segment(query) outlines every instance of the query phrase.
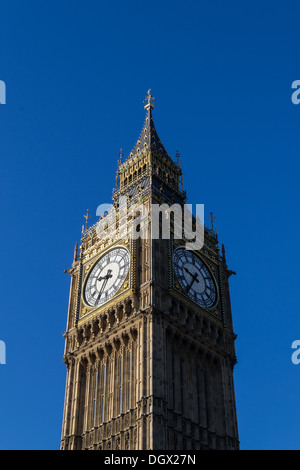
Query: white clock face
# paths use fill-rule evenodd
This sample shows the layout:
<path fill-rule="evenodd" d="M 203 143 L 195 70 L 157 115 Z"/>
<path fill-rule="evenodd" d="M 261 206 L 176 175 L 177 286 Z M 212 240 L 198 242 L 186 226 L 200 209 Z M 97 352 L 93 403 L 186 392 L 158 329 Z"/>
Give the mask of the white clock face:
<path fill-rule="evenodd" d="M 185 292 L 194 302 L 203 307 L 206 308 L 212 307 L 216 300 L 216 288 L 212 277 L 208 269 L 198 256 L 192 252 L 183 248 L 178 248 L 173 255 L 173 265 L 176 276 L 180 285 Z"/>
<path fill-rule="evenodd" d="M 124 281 L 129 269 L 130 259 L 128 251 L 123 248 L 116 248 L 111 250 L 99 259 L 91 271 L 86 283 L 84 293 L 85 300 L 87 304 L 94 307 L 99 306 L 105 303 L 117 293 Z"/>

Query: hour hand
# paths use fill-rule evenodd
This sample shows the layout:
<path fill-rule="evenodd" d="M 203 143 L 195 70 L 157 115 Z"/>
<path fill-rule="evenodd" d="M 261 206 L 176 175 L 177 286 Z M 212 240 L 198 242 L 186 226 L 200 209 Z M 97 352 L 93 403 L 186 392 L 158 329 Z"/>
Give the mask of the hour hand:
<path fill-rule="evenodd" d="M 112 277 L 112 273 L 111 275 L 112 271 L 113 270 L 109 269 L 105 277 L 107 278 L 105 279 L 108 279 Z"/>
<path fill-rule="evenodd" d="M 184 270 L 191 276 L 193 276 L 191 272 L 185 267 L 184 266 Z"/>
<path fill-rule="evenodd" d="M 195 280 L 198 284 L 199 282 L 198 278 L 197 280 L 198 274 L 197 272 L 193 274 L 186 268 L 184 266 L 184 270 L 192 277 L 194 283 Z"/>
<path fill-rule="evenodd" d="M 110 269 L 106 272 L 108 273 L 104 276 L 100 276 L 97 280 L 97 281 L 106 280 L 112 277 L 112 273 L 111 275 L 112 270 Z"/>

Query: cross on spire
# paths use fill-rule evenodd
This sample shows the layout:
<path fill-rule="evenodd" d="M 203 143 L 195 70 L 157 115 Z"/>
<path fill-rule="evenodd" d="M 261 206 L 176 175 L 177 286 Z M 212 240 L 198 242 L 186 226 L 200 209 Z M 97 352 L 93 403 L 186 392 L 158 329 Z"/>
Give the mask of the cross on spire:
<path fill-rule="evenodd" d="M 215 219 L 215 217 L 213 217 L 213 212 L 210 212 L 210 216 L 209 218 L 211 221 L 211 226 L 213 232 L 214 230 L 214 222 L 213 222 Z"/>
<path fill-rule="evenodd" d="M 129 159 L 137 157 L 141 158 L 141 155 L 146 154 L 150 150 L 152 151 L 161 157 L 165 157 L 170 162 L 171 158 L 164 147 L 159 137 L 154 124 L 153 115 L 152 117 L 153 102 L 155 99 L 151 93 L 151 89 L 149 89 L 146 96 L 144 100 L 146 112 L 146 115 L 143 128 L 137 141 L 133 149 L 129 155 Z M 120 169 L 121 173 L 124 168 L 124 163 Z"/>
<path fill-rule="evenodd" d="M 154 107 L 152 103 L 152 102 L 156 100 L 155 99 L 151 94 L 151 89 L 149 89 L 147 93 L 147 95 L 144 100 L 144 104 L 146 102 L 148 103 L 143 107 L 147 110 L 155 108 Z"/>

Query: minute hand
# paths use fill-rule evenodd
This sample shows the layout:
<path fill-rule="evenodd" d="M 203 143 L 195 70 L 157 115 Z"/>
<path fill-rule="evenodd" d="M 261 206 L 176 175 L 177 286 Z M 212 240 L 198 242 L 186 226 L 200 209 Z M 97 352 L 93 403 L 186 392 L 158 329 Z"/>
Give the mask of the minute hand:
<path fill-rule="evenodd" d="M 109 269 L 106 275 L 102 277 L 98 278 L 98 282 L 99 281 L 103 280 L 104 281 L 102 285 L 99 293 L 96 300 L 96 303 L 98 303 L 99 299 L 100 299 L 103 292 L 107 283 L 108 279 L 112 277 L 111 270 Z"/>
<path fill-rule="evenodd" d="M 104 290 L 108 280 L 108 278 L 106 277 L 105 277 L 100 280 L 104 279 L 104 281 L 102 285 L 96 300 L 96 304 L 98 304 L 98 302 Z"/>
<path fill-rule="evenodd" d="M 186 291 L 188 293 L 190 290 L 195 281 L 198 283 L 199 283 L 199 280 L 197 279 L 198 275 L 198 273 L 196 273 L 193 275 L 190 273 L 189 273 L 192 277 L 192 281 L 188 287 Z"/>
<path fill-rule="evenodd" d="M 184 269 L 189 275 L 193 277 L 193 275 L 185 266 Z"/>

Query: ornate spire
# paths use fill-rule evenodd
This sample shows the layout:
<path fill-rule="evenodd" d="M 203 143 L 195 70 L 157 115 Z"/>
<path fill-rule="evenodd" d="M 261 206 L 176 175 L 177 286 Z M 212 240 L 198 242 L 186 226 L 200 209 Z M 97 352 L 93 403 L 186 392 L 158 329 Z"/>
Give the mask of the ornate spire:
<path fill-rule="evenodd" d="M 156 99 L 152 96 L 150 88 L 144 100 L 145 105 L 144 107 L 147 111 L 145 120 L 143 128 L 139 138 L 135 146 L 129 156 L 130 159 L 137 156 L 141 158 L 145 152 L 151 150 L 156 153 L 160 157 L 164 157 L 171 160 L 171 158 L 166 150 L 163 145 L 159 137 L 155 127 L 152 115 L 152 111 L 154 107 L 152 102 Z"/>
<path fill-rule="evenodd" d="M 146 115 L 142 131 L 136 144 L 125 161 L 119 163 L 116 180 L 116 189 L 113 193 L 113 198 L 115 202 L 120 193 L 128 192 L 130 198 L 135 197 L 139 200 L 144 197 L 148 188 L 153 188 L 163 182 L 179 195 L 180 201 L 186 198 L 182 180 L 180 178 L 182 174 L 179 164 L 179 153 L 176 154 L 177 159 L 177 163 L 171 158 L 161 142 L 155 127 L 152 114 L 154 98 L 149 89 L 147 95 L 144 100 L 145 105 Z M 144 190 L 138 191 L 140 185 Z"/>

